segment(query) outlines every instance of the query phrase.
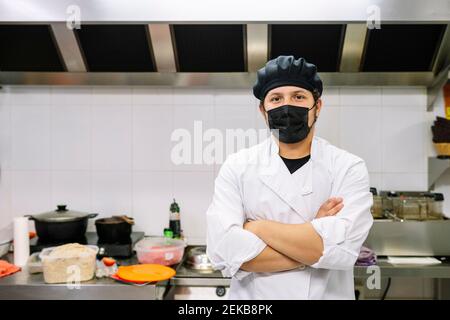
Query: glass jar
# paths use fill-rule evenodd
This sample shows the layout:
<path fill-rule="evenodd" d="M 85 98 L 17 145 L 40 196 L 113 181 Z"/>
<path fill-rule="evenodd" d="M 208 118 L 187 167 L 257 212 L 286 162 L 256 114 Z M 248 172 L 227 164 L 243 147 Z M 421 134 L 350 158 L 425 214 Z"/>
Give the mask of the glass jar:
<path fill-rule="evenodd" d="M 443 204 L 444 198 L 442 193 L 435 193 L 433 198 L 429 198 L 429 218 L 435 220 L 439 219 L 443 219 Z"/>
<path fill-rule="evenodd" d="M 407 220 L 421 220 L 421 209 L 420 204 L 417 198 L 409 197 L 402 197 L 400 200 L 398 212 L 397 216 L 400 218 Z"/>

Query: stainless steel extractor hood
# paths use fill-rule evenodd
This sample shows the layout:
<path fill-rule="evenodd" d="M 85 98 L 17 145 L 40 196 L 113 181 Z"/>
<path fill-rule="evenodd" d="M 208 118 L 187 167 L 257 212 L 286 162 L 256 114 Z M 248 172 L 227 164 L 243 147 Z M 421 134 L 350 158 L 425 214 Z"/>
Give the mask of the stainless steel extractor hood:
<path fill-rule="evenodd" d="M 275 2 L 223 0 L 212 2 L 204 0 L 189 2 L 178 0 L 146 0 L 124 1 L 54 0 L 41 1 L 38 7 L 33 0 L 14 1 L 0 0 L 0 85 L 127 85 L 249 87 L 253 84 L 255 73 L 267 60 L 282 54 L 291 54 L 304 57 L 317 65 L 326 86 L 364 85 L 427 86 L 430 106 L 443 84 L 447 82 L 450 65 L 450 2 L 446 0 L 431 0 L 426 3 L 418 0 L 345 0 L 337 2 L 318 0 L 312 2 L 288 0 L 279 0 Z M 67 21 L 78 15 L 82 28 L 70 30 L 66 25 Z M 367 27 L 368 23 L 378 16 L 381 29 Z"/>

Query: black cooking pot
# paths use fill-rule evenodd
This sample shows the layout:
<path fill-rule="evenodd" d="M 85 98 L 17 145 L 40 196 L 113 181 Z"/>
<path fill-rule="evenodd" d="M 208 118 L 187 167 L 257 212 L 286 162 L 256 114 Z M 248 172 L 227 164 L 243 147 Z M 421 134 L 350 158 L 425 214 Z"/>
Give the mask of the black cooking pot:
<path fill-rule="evenodd" d="M 39 241 L 54 243 L 59 243 L 76 241 L 82 239 L 85 235 L 88 223 L 88 219 L 94 218 L 99 214 L 93 213 L 86 213 L 68 210 L 66 205 L 58 205 L 56 210 L 53 211 L 35 215 L 27 215 L 30 219 L 35 221 L 35 227 Z"/>
<path fill-rule="evenodd" d="M 134 224 L 134 220 L 132 218 L 125 216 L 112 216 L 114 217 L 98 219 L 95 222 L 98 238 L 99 243 L 106 243 L 110 244 L 115 243 L 125 243 L 129 242 L 132 230 L 132 225 Z"/>

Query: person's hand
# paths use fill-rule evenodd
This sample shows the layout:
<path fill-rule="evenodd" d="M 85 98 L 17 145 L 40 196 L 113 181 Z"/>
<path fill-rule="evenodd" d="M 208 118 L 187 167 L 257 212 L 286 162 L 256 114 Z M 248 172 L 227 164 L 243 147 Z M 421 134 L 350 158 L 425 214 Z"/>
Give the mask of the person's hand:
<path fill-rule="evenodd" d="M 315 218 L 320 218 L 328 216 L 333 216 L 337 214 L 343 207 L 344 206 L 343 201 L 343 199 L 339 197 L 332 197 L 322 204 Z"/>
<path fill-rule="evenodd" d="M 261 221 L 259 220 L 249 220 L 245 222 L 243 226 L 244 229 L 251 232 L 255 234 L 257 234 L 258 226 Z"/>

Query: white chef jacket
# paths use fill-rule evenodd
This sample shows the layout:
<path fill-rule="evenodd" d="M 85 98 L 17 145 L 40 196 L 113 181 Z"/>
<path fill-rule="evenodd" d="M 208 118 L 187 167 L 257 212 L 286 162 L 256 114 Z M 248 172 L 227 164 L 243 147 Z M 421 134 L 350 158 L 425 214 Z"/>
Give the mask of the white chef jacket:
<path fill-rule="evenodd" d="M 364 160 L 331 144 L 324 139 L 314 136 L 312 141 L 310 160 L 298 170 L 291 174 L 279 155 L 279 146 L 272 135 L 262 143 L 230 155 L 223 164 L 215 180 L 215 187 L 213 199 L 207 211 L 207 255 L 216 269 L 221 270 L 224 276 L 231 278 L 229 299 L 355 299 L 353 269 L 361 247 L 368 234 L 373 222 L 370 209 L 374 200 L 370 191 L 369 175 Z M 282 223 L 295 224 L 310 222 L 323 240 L 324 250 L 320 259 L 314 264 L 305 268 L 273 273 L 258 273 L 241 270 L 239 266 L 260 254 L 266 246 L 263 240 L 249 231 L 242 229 L 246 220 L 275 220 Z M 336 215 L 315 219 L 320 206 L 331 197 L 343 197 L 344 208 Z"/>

